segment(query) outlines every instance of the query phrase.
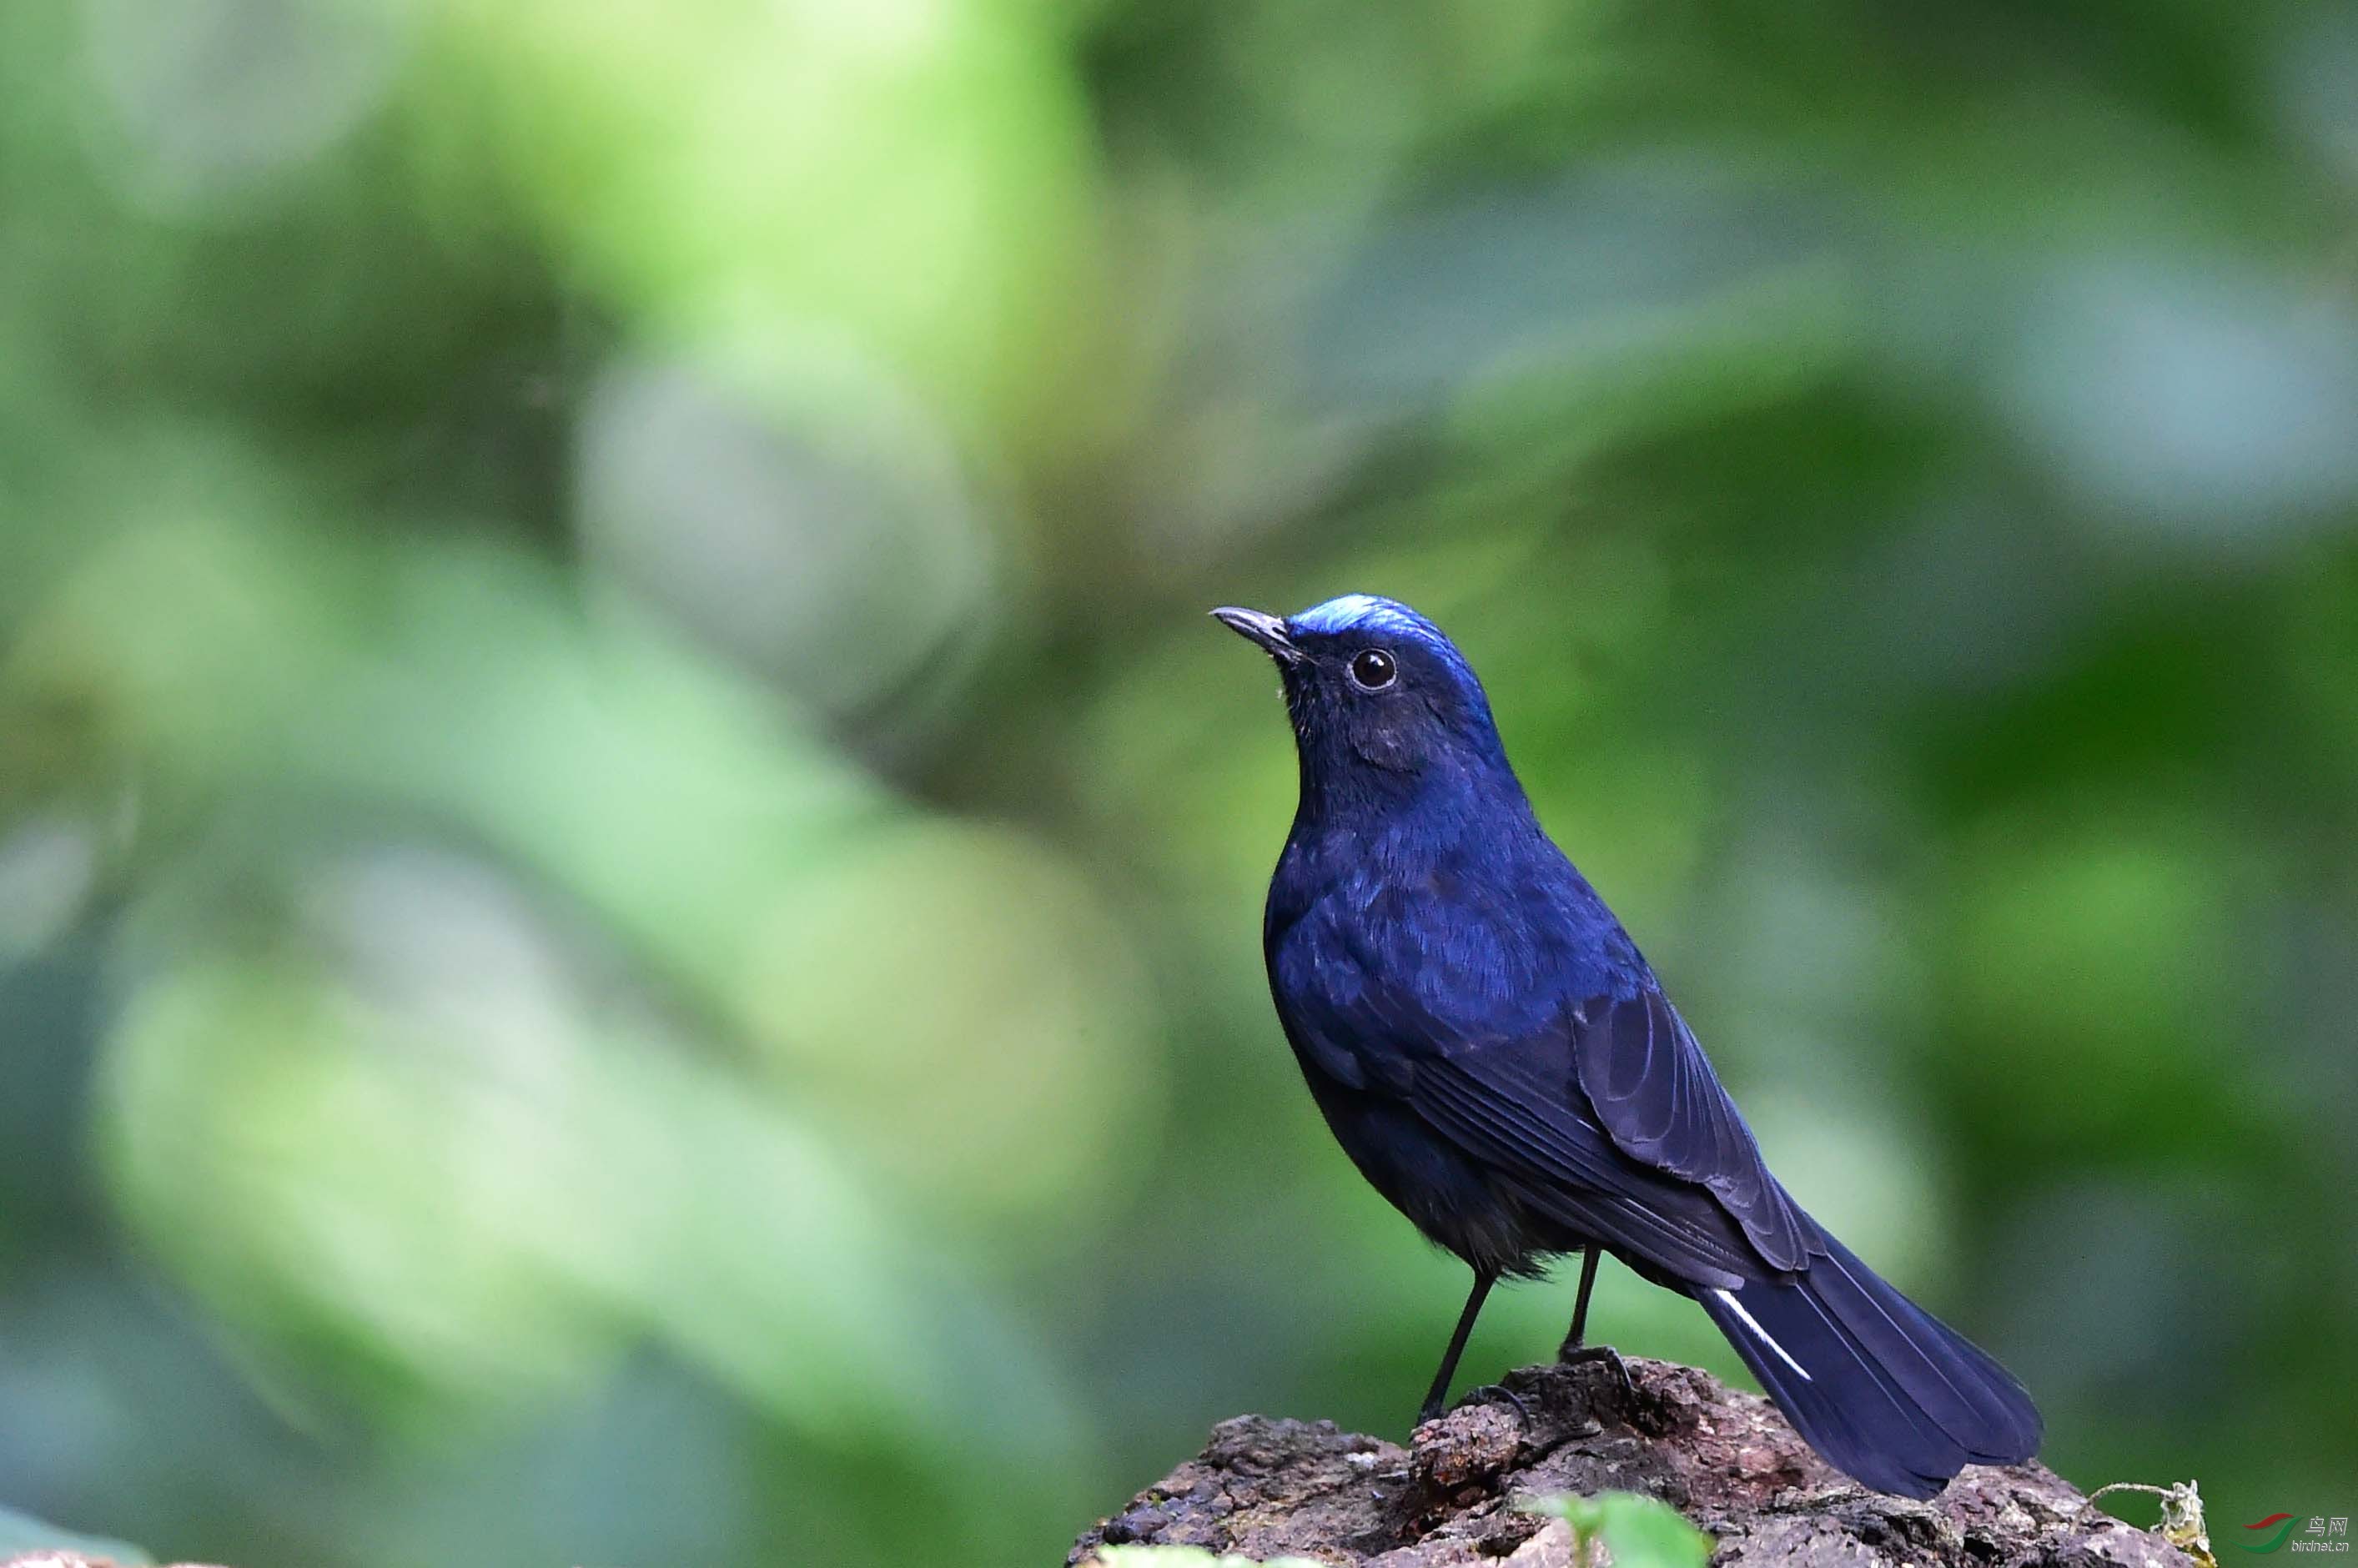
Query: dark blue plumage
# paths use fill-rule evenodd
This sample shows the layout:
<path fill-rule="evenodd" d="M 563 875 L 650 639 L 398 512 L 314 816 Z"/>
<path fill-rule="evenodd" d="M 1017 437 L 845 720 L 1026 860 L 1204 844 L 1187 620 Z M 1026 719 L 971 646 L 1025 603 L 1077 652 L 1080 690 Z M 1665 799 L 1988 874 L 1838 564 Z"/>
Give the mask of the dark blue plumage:
<path fill-rule="evenodd" d="M 1604 1248 L 1646 1279 L 1697 1299 L 1801 1433 L 1829 1461 L 1872 1487 L 1928 1498 L 1965 1463 L 2017 1463 L 2037 1450 L 2040 1420 L 2024 1390 L 1994 1361 L 1877 1278 L 1801 1210 L 1767 1169 L 1754 1138 L 1641 955 L 1598 895 L 1541 829 L 1504 752 L 1479 679 L 1434 625 L 1398 602 L 1355 594 L 1284 619 L 1228 608 L 1214 614 L 1271 654 L 1280 667 L 1301 762 L 1301 804 L 1268 895 L 1263 942 L 1277 1011 L 1318 1106 L 1359 1172 L 1428 1237 L 1471 1265 L 1476 1281 L 1424 1411 L 1436 1414 L 1466 1335 L 1496 1278 L 1536 1274 L 1557 1254 Z M 1585 1272 L 1568 1352 L 1577 1341 L 1593 1271 Z"/>

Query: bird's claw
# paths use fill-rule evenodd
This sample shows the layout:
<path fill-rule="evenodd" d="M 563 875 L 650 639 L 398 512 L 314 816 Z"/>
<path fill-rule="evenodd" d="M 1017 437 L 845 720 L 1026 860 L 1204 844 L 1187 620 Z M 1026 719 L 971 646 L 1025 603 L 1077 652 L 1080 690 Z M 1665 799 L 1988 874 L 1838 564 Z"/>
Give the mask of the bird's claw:
<path fill-rule="evenodd" d="M 1513 1406 L 1522 1424 L 1528 1427 L 1535 1424 L 1532 1411 L 1520 1395 L 1501 1384 L 1493 1383 L 1470 1390 L 1457 1401 L 1457 1409 L 1472 1404 L 1503 1401 Z"/>
<path fill-rule="evenodd" d="M 1636 1390 L 1633 1379 L 1618 1351 L 1608 1346 L 1581 1346 L 1567 1344 L 1558 1349 L 1558 1363 L 1568 1366 L 1595 1361 L 1604 1362 L 1611 1368 L 1625 1397 L 1635 1400 Z"/>

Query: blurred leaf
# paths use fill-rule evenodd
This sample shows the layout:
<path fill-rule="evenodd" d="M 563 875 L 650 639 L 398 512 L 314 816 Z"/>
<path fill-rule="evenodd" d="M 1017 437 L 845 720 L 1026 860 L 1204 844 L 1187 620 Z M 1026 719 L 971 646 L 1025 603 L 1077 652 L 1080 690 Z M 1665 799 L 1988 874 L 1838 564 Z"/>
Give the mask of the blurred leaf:
<path fill-rule="evenodd" d="M 1109 1568 L 1320 1568 L 1313 1560 L 1295 1557 L 1258 1560 L 1238 1555 L 1217 1555 L 1202 1548 L 1188 1546 L 1118 1545 L 1098 1547 L 1094 1558 Z"/>
<path fill-rule="evenodd" d="M 69 1552 L 90 1558 L 108 1560 L 127 1568 L 146 1568 L 156 1560 L 141 1549 L 125 1542 L 64 1530 L 27 1515 L 0 1507 L 0 1555 L 12 1556 L 52 1552 Z"/>
<path fill-rule="evenodd" d="M 1574 1534 L 1574 1568 L 1588 1568 L 1590 1561 L 1587 1543 L 1600 1539 L 1609 1551 L 1614 1568 L 1703 1568 L 1712 1551 L 1713 1540 L 1660 1500 L 1630 1492 L 1608 1491 L 1587 1497 L 1556 1496 L 1529 1499 L 1518 1505 L 1530 1511 L 1564 1519 Z"/>

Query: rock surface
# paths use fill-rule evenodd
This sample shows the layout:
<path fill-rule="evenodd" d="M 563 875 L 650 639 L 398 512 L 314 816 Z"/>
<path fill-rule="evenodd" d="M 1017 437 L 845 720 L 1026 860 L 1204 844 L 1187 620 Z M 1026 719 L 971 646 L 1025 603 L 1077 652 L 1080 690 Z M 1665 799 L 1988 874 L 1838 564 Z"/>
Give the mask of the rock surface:
<path fill-rule="evenodd" d="M 2084 1507 L 2082 1495 L 2042 1465 L 1968 1468 L 1935 1500 L 1916 1502 L 1866 1491 L 1820 1462 L 1763 1398 L 1730 1390 L 1697 1368 L 1630 1357 L 1628 1389 L 1603 1362 L 1528 1368 L 1508 1375 L 1500 1395 L 1466 1402 L 1415 1432 L 1411 1448 L 1319 1423 L 1244 1415 L 1218 1424 L 1203 1452 L 1081 1536 L 1066 1563 L 1091 1563 L 1100 1544 L 1194 1545 L 1260 1560 L 1292 1555 L 1342 1568 L 1560 1568 L 1570 1560 L 1565 1529 L 1515 1509 L 1519 1497 L 1625 1489 L 1660 1498 L 1716 1540 L 1712 1568 L 1800 1564 L 1835 1568 L 2196 1568 L 2189 1558 L 2159 1537 Z"/>

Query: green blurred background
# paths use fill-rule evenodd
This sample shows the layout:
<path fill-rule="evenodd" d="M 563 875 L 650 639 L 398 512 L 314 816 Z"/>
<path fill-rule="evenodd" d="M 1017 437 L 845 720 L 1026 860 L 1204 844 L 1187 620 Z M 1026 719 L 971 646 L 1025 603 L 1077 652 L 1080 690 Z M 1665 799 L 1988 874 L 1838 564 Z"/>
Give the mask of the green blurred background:
<path fill-rule="evenodd" d="M 1864 1254 L 2004 1357 L 2045 1404 L 2052 1463 L 2078 1483 L 2200 1477 L 2217 1522 L 2358 1508 L 2358 14 L 2345 2 L 1257 0 L 11 0 L 0 9 L 0 1504 L 242 1568 L 567 1563 L 1038 1563 L 1243 1409 L 1401 1433 L 1465 1284 L 1353 1175 L 1318 1123 L 1267 1006 L 1258 903 L 1293 806 L 1293 759 L 1270 671 L 1201 612 L 1379 590 L 1424 607 L 1468 648 L 1544 816 L 1663 969 L 1791 1186 Z M 1737 1368 L 1698 1312 L 1609 1268 L 1595 1322 L 1622 1348 Z M 1570 1305 L 1563 1282 L 1498 1299 L 1469 1353 L 1474 1381 L 1551 1351 Z"/>

